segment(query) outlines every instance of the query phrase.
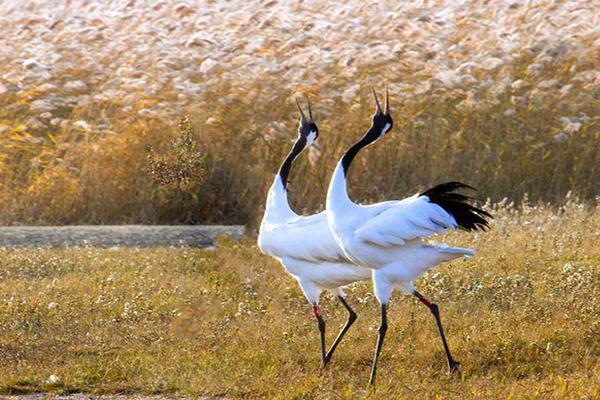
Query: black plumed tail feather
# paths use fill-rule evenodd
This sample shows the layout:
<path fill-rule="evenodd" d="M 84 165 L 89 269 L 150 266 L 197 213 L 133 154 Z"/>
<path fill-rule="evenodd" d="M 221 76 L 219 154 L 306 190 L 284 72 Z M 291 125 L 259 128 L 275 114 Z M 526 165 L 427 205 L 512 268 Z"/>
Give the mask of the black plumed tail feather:
<path fill-rule="evenodd" d="M 420 196 L 427 196 L 430 202 L 437 204 L 454 217 L 460 229 L 468 231 L 479 230 L 485 230 L 489 228 L 489 221 L 486 219 L 493 219 L 492 215 L 485 211 L 472 205 L 473 197 L 467 196 L 454 191 L 467 189 L 476 191 L 476 189 L 460 182 L 448 182 L 436 186 L 420 194 Z"/>

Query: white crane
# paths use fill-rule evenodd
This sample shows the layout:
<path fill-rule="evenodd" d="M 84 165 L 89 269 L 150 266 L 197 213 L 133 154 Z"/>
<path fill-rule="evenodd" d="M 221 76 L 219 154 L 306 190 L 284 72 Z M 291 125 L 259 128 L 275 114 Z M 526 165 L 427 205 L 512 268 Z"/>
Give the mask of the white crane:
<path fill-rule="evenodd" d="M 444 244 L 426 244 L 423 239 L 446 230 L 459 228 L 469 231 L 489 228 L 487 218 L 491 218 L 490 214 L 470 204 L 471 198 L 455 191 L 473 188 L 458 182 L 448 182 L 399 201 L 390 201 L 364 206 L 353 202 L 349 197 L 347 189 L 347 174 L 353 160 L 361 149 L 383 137 L 393 126 L 386 88 L 386 105 L 384 113 L 373 89 L 377 109 L 370 127 L 366 134 L 345 153 L 338 163 L 331 179 L 327 194 L 326 207 L 329 225 L 338 243 L 348 258 L 354 263 L 371 269 L 375 295 L 381 305 L 381 321 L 369 384 L 374 384 L 377 363 L 387 328 L 386 308 L 394 288 L 398 288 L 402 293 L 415 295 L 434 315 L 446 354 L 450 372 L 459 372 L 459 363 L 453 359 L 446 340 L 437 305 L 431 302 L 414 288 L 413 281 L 439 263 L 460 257 L 474 255 L 474 250 L 450 247 Z"/>
<path fill-rule="evenodd" d="M 304 294 L 312 306 L 318 325 L 321 346 L 322 366 L 325 367 L 342 338 L 358 316 L 347 303 L 341 287 L 371 277 L 370 269 L 354 265 L 347 259 L 330 231 L 325 212 L 307 216 L 300 216 L 291 209 L 287 197 L 287 179 L 294 159 L 317 139 L 319 131 L 313 120 L 311 107 L 309 101 L 308 108 L 309 119 L 305 116 L 300 106 L 296 100 L 301 115 L 297 138 L 291 150 L 283 162 L 268 193 L 265 211 L 259 232 L 258 244 L 262 252 L 278 259 L 288 273 L 297 280 Z M 336 295 L 348 312 L 348 319 L 328 351 L 325 346 L 325 322 L 320 313 L 319 306 L 319 295 L 324 289 Z"/>

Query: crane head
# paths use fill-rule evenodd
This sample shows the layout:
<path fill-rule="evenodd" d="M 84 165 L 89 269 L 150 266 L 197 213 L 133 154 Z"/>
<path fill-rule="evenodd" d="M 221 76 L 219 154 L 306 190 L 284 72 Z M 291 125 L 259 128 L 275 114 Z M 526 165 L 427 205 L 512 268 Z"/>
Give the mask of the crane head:
<path fill-rule="evenodd" d="M 390 113 L 389 94 L 386 86 L 385 112 L 381 106 L 374 88 L 372 90 L 374 98 L 376 105 L 376 109 L 375 113 L 372 118 L 372 132 L 378 136 L 374 139 L 377 140 L 381 138 L 392 129 L 393 125 L 393 120 Z"/>
<path fill-rule="evenodd" d="M 319 131 L 317 126 L 313 119 L 311 104 L 307 96 L 305 96 L 307 102 L 308 108 L 308 119 L 302 109 L 296 97 L 295 101 L 300 112 L 300 118 L 298 130 L 299 137 L 305 138 L 306 142 L 305 147 L 312 145 L 318 137 Z"/>

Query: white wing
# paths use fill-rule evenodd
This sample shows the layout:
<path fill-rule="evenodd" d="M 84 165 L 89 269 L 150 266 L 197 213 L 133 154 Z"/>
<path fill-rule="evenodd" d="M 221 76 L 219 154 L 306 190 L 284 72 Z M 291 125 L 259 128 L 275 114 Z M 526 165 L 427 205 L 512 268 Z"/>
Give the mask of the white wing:
<path fill-rule="evenodd" d="M 261 229 L 261 241 L 260 245 L 263 251 L 278 258 L 293 258 L 313 262 L 349 262 L 330 230 L 325 211 L 321 213 L 309 216 L 299 216 L 282 223 L 267 225 Z"/>
<path fill-rule="evenodd" d="M 391 246 L 400 246 L 411 240 L 430 236 L 439 232 L 443 233 L 448 228 L 455 229 L 457 225 L 455 218 L 437 204 L 430 202 L 428 197 L 415 195 L 381 209 L 374 208 L 372 215 L 362 226 L 355 230 L 356 237 L 362 241 L 386 247 Z"/>

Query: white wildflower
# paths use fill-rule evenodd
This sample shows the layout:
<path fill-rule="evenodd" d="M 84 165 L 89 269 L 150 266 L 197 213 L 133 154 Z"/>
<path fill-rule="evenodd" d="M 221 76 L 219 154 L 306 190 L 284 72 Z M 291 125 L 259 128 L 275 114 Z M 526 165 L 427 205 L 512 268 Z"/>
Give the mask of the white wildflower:
<path fill-rule="evenodd" d="M 564 272 L 568 273 L 573 272 L 574 268 L 574 264 L 572 262 L 568 262 L 564 264 L 563 268 L 563 272 Z"/>
<path fill-rule="evenodd" d="M 74 122 L 72 126 L 76 129 L 82 131 L 87 132 L 91 131 L 91 127 L 89 123 L 83 120 L 79 120 L 75 122 Z"/>
<path fill-rule="evenodd" d="M 554 135 L 554 139 L 557 143 L 561 143 L 565 142 L 568 138 L 568 136 L 566 133 L 562 132 L 558 133 L 559 134 Z"/>
<path fill-rule="evenodd" d="M 571 122 L 569 123 L 564 125 L 563 128 L 565 132 L 570 133 L 575 133 L 579 131 L 582 125 L 580 122 Z"/>
<path fill-rule="evenodd" d="M 124 307 L 122 315 L 125 319 L 131 312 L 131 310 L 132 308 L 129 302 L 126 302 L 124 305 Z"/>
<path fill-rule="evenodd" d="M 58 304 L 55 302 L 50 302 L 47 307 L 49 309 L 47 310 L 52 310 L 58 307 Z"/>
<path fill-rule="evenodd" d="M 60 383 L 60 378 L 57 376 L 53 374 L 48 377 L 46 381 L 47 383 L 53 385 L 58 383 L 59 381 Z"/>

